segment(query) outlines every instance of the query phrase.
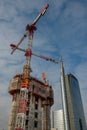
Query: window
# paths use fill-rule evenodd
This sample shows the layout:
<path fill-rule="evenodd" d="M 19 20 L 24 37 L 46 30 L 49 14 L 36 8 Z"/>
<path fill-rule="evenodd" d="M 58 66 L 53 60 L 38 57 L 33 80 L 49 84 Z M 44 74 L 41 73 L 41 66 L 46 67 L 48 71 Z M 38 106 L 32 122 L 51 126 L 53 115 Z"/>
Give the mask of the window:
<path fill-rule="evenodd" d="M 39 113 L 35 112 L 35 118 L 38 118 L 38 114 Z"/>
<path fill-rule="evenodd" d="M 37 128 L 38 126 L 38 122 L 36 121 L 34 121 L 34 127 Z"/>
<path fill-rule="evenodd" d="M 37 111 L 38 107 L 38 104 L 35 104 L 35 108 Z"/>
<path fill-rule="evenodd" d="M 26 124 L 24 124 L 28 126 L 28 120 L 26 120 Z"/>
<path fill-rule="evenodd" d="M 83 130 L 82 121 L 83 120 L 79 119 L 80 130 Z"/>
<path fill-rule="evenodd" d="M 35 101 L 38 102 L 38 97 L 35 97 Z"/>

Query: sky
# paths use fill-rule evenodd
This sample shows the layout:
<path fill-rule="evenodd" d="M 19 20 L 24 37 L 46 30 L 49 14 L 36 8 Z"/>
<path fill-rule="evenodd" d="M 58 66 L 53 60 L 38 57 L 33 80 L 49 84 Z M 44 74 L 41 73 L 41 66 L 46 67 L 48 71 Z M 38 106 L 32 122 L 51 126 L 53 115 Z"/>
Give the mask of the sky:
<path fill-rule="evenodd" d="M 45 15 L 40 19 L 36 25 L 37 29 L 34 34 L 33 43 L 32 49 L 34 53 L 40 54 L 46 56 L 53 58 L 59 61 L 60 57 L 61 56 L 62 56 L 65 69 L 65 74 L 70 73 L 74 74 L 77 78 L 79 82 L 82 99 L 84 110 L 86 121 L 87 123 L 87 42 L 87 0 L 31 0 L 14 0 L 0 0 L 0 129 L 4 129 L 6 130 L 8 126 L 9 115 L 11 110 L 11 103 L 12 99 L 11 95 L 8 94 L 8 89 L 10 80 L 12 79 L 14 75 L 18 73 L 22 73 L 23 66 L 25 63 L 25 58 L 24 53 L 17 50 L 15 52 L 12 56 L 11 54 L 11 50 L 10 45 L 11 43 L 16 44 L 17 44 L 25 32 L 25 29 L 27 24 L 31 24 L 32 22 L 37 16 L 44 6 L 48 3 L 49 7 Z M 46 73 L 46 77 L 49 82 L 49 84 L 53 86 L 54 93 L 55 97 L 54 101 L 55 101 L 54 105 L 52 109 L 60 109 L 61 107 L 60 81 L 60 65 L 40 59 L 36 57 L 32 56 L 31 63 L 31 67 L 33 71 L 31 75 L 41 80 L 41 73 L 44 72 Z M 27 39 L 25 40 L 24 40 L 20 47 L 25 48 L 27 47 L 27 43 L 28 43 Z"/>

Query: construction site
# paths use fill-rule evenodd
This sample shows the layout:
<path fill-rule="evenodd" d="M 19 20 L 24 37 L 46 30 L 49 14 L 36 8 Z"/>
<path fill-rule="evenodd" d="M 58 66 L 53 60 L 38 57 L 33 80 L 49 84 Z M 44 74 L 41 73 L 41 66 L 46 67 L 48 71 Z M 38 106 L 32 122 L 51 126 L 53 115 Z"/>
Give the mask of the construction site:
<path fill-rule="evenodd" d="M 25 26 L 25 33 L 16 45 L 14 44 L 10 44 L 11 50 L 12 48 L 11 54 L 16 53 L 16 50 L 21 51 L 24 53 L 25 58 L 25 62 L 22 67 L 23 69 L 21 73 L 16 73 L 10 81 L 9 85 L 8 92 L 12 97 L 12 102 L 11 109 L 8 126 L 8 130 L 87 130 L 86 125 L 83 107 L 80 90 L 79 85 L 79 83 L 76 77 L 72 74 L 71 73 L 66 75 L 64 69 L 62 58 L 62 56 L 59 61 L 58 63 L 55 59 L 45 56 L 41 54 L 34 53 L 32 48 L 34 32 L 37 30 L 36 24 L 42 17 L 46 12 L 49 6 L 48 3 L 41 11 L 38 16 L 34 19 L 32 23 Z M 32 75 L 31 62 L 32 56 L 34 56 L 42 59 L 49 62 L 54 62 L 52 63 L 56 64 L 60 63 L 60 73 L 61 99 L 62 109 L 60 114 L 59 110 L 55 111 L 53 116 L 54 118 L 55 119 L 51 118 L 52 116 L 51 112 L 51 108 L 54 104 L 54 94 L 53 87 L 55 86 L 51 86 L 48 82 L 48 81 L 44 72 L 42 72 L 42 80 L 33 76 Z M 20 46 L 26 38 L 28 39 L 27 46 L 26 48 L 21 48 Z M 53 120 L 53 128 L 51 124 Z M 53 81 L 53 76 L 52 79 Z"/>
<path fill-rule="evenodd" d="M 11 54 L 13 54 L 16 50 L 17 48 L 19 51 L 23 51 L 25 54 L 25 59 L 26 57 L 25 63 L 23 67 L 23 72 L 20 74 L 16 74 L 12 79 L 10 82 L 8 90 L 9 94 L 12 95 L 12 106 L 10 114 L 8 129 L 9 130 L 49 130 L 51 129 L 51 125 L 50 112 L 51 108 L 54 103 L 54 98 L 52 86 L 50 86 L 47 82 L 46 77 L 44 71 L 42 74 L 42 79 L 44 80 L 40 81 L 40 80 L 36 78 L 31 76 L 32 71 L 31 68 L 31 59 L 32 55 L 36 56 L 43 59 L 44 60 L 49 61 L 55 63 L 57 63 L 57 61 L 51 58 L 37 54 L 33 53 L 32 50 L 32 44 L 34 32 L 37 28 L 36 29 L 36 24 L 40 19 L 46 12 L 49 6 L 48 3 L 42 10 L 40 13 L 32 23 L 30 26 L 29 23 L 26 27 L 26 31 L 22 38 L 20 40 L 17 45 L 12 44 L 10 45 L 12 50 Z M 28 41 L 27 48 L 23 49 L 18 46 L 23 42 L 23 40 L 28 37 Z"/>

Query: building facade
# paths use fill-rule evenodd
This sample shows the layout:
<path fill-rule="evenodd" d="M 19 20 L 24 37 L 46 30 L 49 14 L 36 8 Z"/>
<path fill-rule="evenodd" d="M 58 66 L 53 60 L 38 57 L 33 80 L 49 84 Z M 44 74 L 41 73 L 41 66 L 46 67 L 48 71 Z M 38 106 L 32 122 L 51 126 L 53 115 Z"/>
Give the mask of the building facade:
<path fill-rule="evenodd" d="M 56 128 L 56 130 L 64 130 L 64 123 L 63 114 L 63 110 L 61 109 L 62 110 L 57 110 L 52 112 L 52 116 L 53 122 L 52 120 L 53 126 L 53 128 Z"/>
<path fill-rule="evenodd" d="M 79 85 L 77 78 L 73 75 L 71 74 L 67 74 L 65 77 L 65 84 L 66 98 L 67 102 L 66 106 L 67 105 L 68 116 L 69 120 L 68 118 L 69 124 L 69 129 L 72 130 L 86 130 L 86 124 L 85 120 L 83 107 L 82 102 L 80 90 Z"/>
<path fill-rule="evenodd" d="M 18 74 L 14 76 L 10 83 L 8 91 L 12 96 L 12 105 L 9 122 L 8 129 L 9 130 L 49 130 L 51 129 L 50 112 L 51 106 L 53 105 L 54 101 L 54 99 L 52 87 L 45 83 L 41 81 L 36 78 L 29 76 L 29 70 L 30 72 L 29 66 L 27 63 L 25 66 L 24 64 L 23 72 L 22 74 Z"/>

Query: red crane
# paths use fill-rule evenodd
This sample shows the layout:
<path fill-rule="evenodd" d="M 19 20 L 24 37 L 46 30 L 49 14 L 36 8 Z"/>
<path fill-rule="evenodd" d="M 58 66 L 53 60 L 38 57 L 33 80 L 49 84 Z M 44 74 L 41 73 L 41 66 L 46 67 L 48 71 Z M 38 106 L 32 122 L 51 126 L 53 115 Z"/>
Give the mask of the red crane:
<path fill-rule="evenodd" d="M 35 32 L 37 28 L 35 27 L 37 26 L 35 26 L 39 19 L 44 15 L 46 11 L 49 6 L 48 3 L 42 10 L 32 23 L 30 26 L 29 23 L 26 27 L 26 32 L 20 40 L 17 45 L 11 44 L 10 45 L 12 49 L 11 55 L 12 54 L 13 54 L 16 49 L 21 50 L 19 51 L 24 51 L 25 52 L 26 60 L 27 58 L 27 63 L 30 63 L 31 57 L 31 55 L 33 55 L 46 60 L 49 61 L 56 63 L 59 63 L 57 61 L 51 58 L 46 57 L 38 54 L 33 53 L 32 50 L 32 43 L 34 32 L 34 30 Z M 19 46 L 22 42 L 28 35 L 29 40 L 28 43 L 28 48 L 26 50 L 21 48 L 19 48 Z"/>
<path fill-rule="evenodd" d="M 26 31 L 22 38 L 20 40 L 17 45 L 11 44 L 10 45 L 12 49 L 11 55 L 12 54 L 15 52 L 16 48 L 17 49 L 24 52 L 26 57 L 26 62 L 28 62 L 24 65 L 23 70 L 23 74 L 21 76 L 21 82 L 19 86 L 20 86 L 20 92 L 18 100 L 17 98 L 17 103 L 18 105 L 14 108 L 18 111 L 16 111 L 17 114 L 15 115 L 16 119 L 15 129 L 13 130 L 21 130 L 30 129 L 34 128 L 30 126 L 30 123 L 31 123 L 33 122 L 34 124 L 33 118 L 31 118 L 31 116 L 30 112 L 33 112 L 34 108 L 32 111 L 29 109 L 33 108 L 31 107 L 34 102 L 33 101 L 33 92 L 34 90 L 29 86 L 33 86 L 32 87 L 34 86 L 30 85 L 31 79 L 30 72 L 31 74 L 31 69 L 30 64 L 31 56 L 33 55 L 39 57 L 48 61 L 52 61 L 52 62 L 56 63 L 58 62 L 54 60 L 54 59 L 46 57 L 41 55 L 35 54 L 32 52 L 32 43 L 34 32 L 37 29 L 36 26 L 35 26 L 39 19 L 44 15 L 46 11 L 49 6 L 48 4 L 47 4 L 36 18 L 32 23 L 30 26 L 29 23 L 26 27 Z M 27 49 L 25 49 L 19 48 L 19 46 L 26 37 L 28 37 L 29 38 L 28 45 Z M 46 85 L 46 79 L 44 75 L 44 81 Z M 28 124 L 29 120 L 31 122 L 29 123 Z M 18 90 L 19 92 L 19 89 Z"/>

